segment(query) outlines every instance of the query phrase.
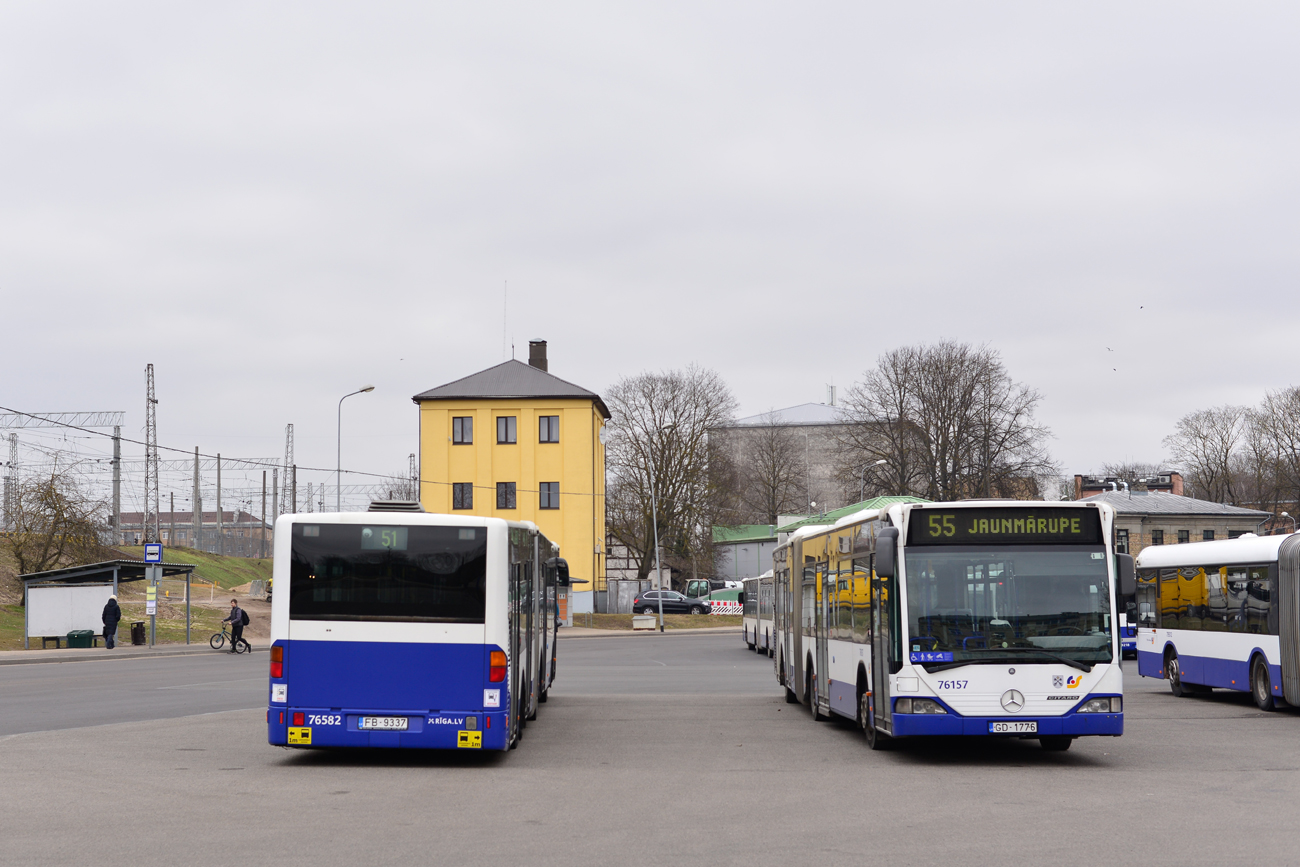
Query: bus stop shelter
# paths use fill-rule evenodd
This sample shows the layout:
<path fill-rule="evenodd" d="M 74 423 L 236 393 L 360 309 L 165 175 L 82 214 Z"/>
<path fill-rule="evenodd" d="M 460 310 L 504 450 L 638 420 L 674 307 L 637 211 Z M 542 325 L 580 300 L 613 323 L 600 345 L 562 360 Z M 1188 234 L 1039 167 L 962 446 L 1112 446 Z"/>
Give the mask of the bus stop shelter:
<path fill-rule="evenodd" d="M 190 643 L 191 612 L 191 578 L 195 565 L 168 563 L 159 564 L 133 560 L 114 560 L 91 564 L 22 575 L 24 601 L 24 647 L 29 649 L 31 636 L 54 636 L 79 628 L 89 627 L 98 632 L 102 623 L 100 615 L 109 595 L 117 596 L 120 584 L 149 579 L 149 569 L 155 569 L 160 578 L 185 576 L 186 644 Z"/>

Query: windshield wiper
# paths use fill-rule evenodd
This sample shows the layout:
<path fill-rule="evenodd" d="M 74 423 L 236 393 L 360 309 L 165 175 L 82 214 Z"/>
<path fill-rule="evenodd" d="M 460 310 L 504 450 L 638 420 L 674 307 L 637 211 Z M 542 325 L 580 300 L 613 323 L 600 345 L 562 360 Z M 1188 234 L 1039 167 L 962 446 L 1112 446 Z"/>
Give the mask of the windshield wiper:
<path fill-rule="evenodd" d="M 976 648 L 972 650 L 984 650 L 989 652 L 1008 653 L 1031 653 L 1046 656 L 1085 672 L 1090 672 L 1093 666 L 1068 657 L 1063 656 L 1035 647 L 1014 646 L 999 648 Z"/>
<path fill-rule="evenodd" d="M 971 648 L 965 652 L 981 652 L 1005 654 L 1007 658 L 997 658 L 972 659 L 934 664 L 922 664 L 923 668 L 930 673 L 947 670 L 968 665 L 995 664 L 1006 662 L 1014 662 L 1013 655 L 1019 653 L 1031 653 L 1049 657 L 1075 668 L 1089 673 L 1093 666 L 1073 659 L 1055 654 L 1038 648 L 1026 647 L 1008 647 L 1006 648 Z"/>

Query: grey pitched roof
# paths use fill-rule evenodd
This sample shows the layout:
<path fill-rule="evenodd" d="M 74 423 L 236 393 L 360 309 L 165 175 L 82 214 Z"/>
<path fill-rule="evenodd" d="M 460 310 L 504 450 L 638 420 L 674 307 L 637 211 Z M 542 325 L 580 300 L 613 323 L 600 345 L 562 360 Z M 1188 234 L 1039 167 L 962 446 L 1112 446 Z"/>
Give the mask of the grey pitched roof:
<path fill-rule="evenodd" d="M 842 408 L 818 403 L 808 403 L 738 419 L 722 427 L 753 427 L 843 424 L 845 420 L 842 414 Z"/>
<path fill-rule="evenodd" d="M 571 399 L 578 398 L 591 400 L 606 419 L 612 417 L 600 396 L 531 365 L 513 359 L 416 395 L 411 399 L 418 404 L 422 401 L 476 399 Z"/>
<path fill-rule="evenodd" d="M 1083 498 L 1084 501 L 1101 502 L 1113 506 L 1119 514 L 1149 514 L 1191 516 L 1217 516 L 1261 519 L 1272 516 L 1269 512 L 1200 500 L 1163 492 L 1140 492 L 1110 491 Z"/>

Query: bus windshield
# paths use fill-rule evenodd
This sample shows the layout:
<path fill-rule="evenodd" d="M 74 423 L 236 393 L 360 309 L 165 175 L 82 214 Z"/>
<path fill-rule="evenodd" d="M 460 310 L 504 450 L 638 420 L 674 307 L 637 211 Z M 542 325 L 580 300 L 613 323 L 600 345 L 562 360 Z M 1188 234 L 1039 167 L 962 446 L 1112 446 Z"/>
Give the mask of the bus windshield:
<path fill-rule="evenodd" d="M 484 527 L 397 526 L 348 524 L 298 524 L 293 524 L 289 593 L 290 619 L 307 620 L 416 621 L 484 623 L 487 531 Z"/>
<path fill-rule="evenodd" d="M 1104 547 L 1087 545 L 1025 546 L 906 547 L 905 554 L 909 649 L 911 662 L 947 666 L 953 663 L 1002 663 L 1010 659 L 1037 662 L 1065 661 L 1080 667 L 1112 661 L 1111 616 L 1107 561 Z"/>

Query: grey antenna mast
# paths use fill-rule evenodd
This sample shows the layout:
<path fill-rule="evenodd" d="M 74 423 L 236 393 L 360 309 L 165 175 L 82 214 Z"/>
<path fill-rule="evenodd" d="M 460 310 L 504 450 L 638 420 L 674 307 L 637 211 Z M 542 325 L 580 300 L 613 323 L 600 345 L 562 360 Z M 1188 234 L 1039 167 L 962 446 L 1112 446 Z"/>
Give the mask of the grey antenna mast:
<path fill-rule="evenodd" d="M 280 514 L 290 514 L 296 511 L 296 504 L 290 506 L 290 500 L 293 495 L 290 482 L 291 470 L 295 463 L 294 452 L 294 425 L 291 423 L 286 425 L 286 441 L 282 476 L 281 501 Z"/>
<path fill-rule="evenodd" d="M 145 500 L 143 533 L 145 543 L 155 543 L 160 541 L 159 522 L 159 461 L 156 422 L 156 410 L 157 400 L 155 396 L 154 366 L 151 362 L 147 365 L 146 432 Z"/>

